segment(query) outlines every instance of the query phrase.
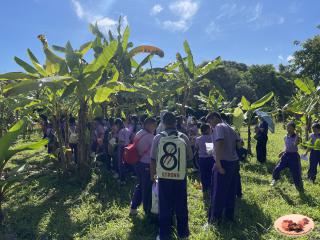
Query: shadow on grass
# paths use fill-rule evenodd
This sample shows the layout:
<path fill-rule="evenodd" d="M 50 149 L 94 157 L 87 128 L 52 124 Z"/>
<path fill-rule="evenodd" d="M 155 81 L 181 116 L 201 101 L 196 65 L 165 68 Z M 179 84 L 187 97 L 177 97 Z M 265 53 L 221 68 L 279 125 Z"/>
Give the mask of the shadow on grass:
<path fill-rule="evenodd" d="M 270 183 L 270 181 L 266 180 L 251 176 L 243 176 L 242 179 L 242 184 L 244 185 L 248 185 L 245 183 L 249 182 L 259 185 L 269 185 Z M 270 178 L 271 180 L 271 175 Z"/>
<path fill-rule="evenodd" d="M 317 207 L 318 205 L 317 200 L 314 198 L 309 194 L 305 192 L 299 192 L 299 196 L 300 200 L 299 202 L 294 202 L 287 193 L 284 192 L 282 188 L 277 187 L 275 188 L 277 191 L 281 196 L 287 203 L 287 204 L 292 206 L 296 205 L 305 204 L 309 206 L 310 207 Z M 293 191 L 298 191 L 293 187 L 292 185 Z"/>
<path fill-rule="evenodd" d="M 98 169 L 96 169 L 96 179 L 95 183 L 90 190 L 91 193 L 97 195 L 98 199 L 102 204 L 104 211 L 108 211 L 109 206 L 115 205 L 120 208 L 125 209 L 124 211 L 127 211 L 128 217 L 129 215 L 130 205 L 134 189 L 137 182 L 136 178 L 132 177 L 133 176 L 132 172 L 128 173 L 127 179 L 125 185 L 121 185 L 117 180 L 112 177 L 113 172 L 106 170 L 105 164 Z M 143 214 L 140 214 L 135 217 L 131 217 L 132 226 L 127 239 L 130 240 L 142 240 L 155 239 L 158 229 L 158 219 L 156 215 L 148 216 L 148 217 Z"/>
<path fill-rule="evenodd" d="M 287 203 L 287 204 L 292 206 L 296 204 L 294 202 L 281 188 L 277 187 L 275 188 L 280 195 Z"/>
<path fill-rule="evenodd" d="M 242 168 L 246 171 L 251 171 L 249 172 L 264 174 L 262 175 L 268 174 L 272 174 L 273 171 L 276 165 L 275 163 L 268 161 L 267 162 L 262 164 L 263 163 L 251 162 L 248 161 L 243 164 L 242 163 Z"/>
<path fill-rule="evenodd" d="M 136 178 L 132 177 L 132 173 L 129 173 L 126 181 L 123 185 L 118 182 L 118 180 L 112 177 L 114 173 L 106 169 L 105 164 L 99 168 L 95 168 L 95 177 L 97 178 L 94 184 L 90 190 L 90 192 L 97 195 L 99 200 L 102 204 L 105 210 L 111 203 L 115 204 L 121 208 L 126 207 L 128 208 L 128 214 L 129 212 L 129 208 L 134 189 L 136 182 Z"/>
<path fill-rule="evenodd" d="M 20 197 L 15 204 L 18 207 L 6 209 L 10 229 L 13 230 L 19 239 L 72 239 L 74 233 L 81 231 L 84 227 L 82 225 L 73 223 L 68 213 L 69 208 L 75 205 L 79 196 L 81 193 L 83 188 L 78 184 L 72 180 L 63 182 L 59 181 L 58 177 L 55 173 L 47 174 L 39 173 L 27 178 L 24 182 L 30 186 L 26 189 L 22 186 L 17 191 L 21 193 Z M 33 187 L 33 182 L 37 182 L 37 186 Z M 45 224 L 45 226 L 41 226 L 41 224 Z"/>
<path fill-rule="evenodd" d="M 300 192 L 299 194 L 301 202 L 302 203 L 306 204 L 311 207 L 318 207 L 319 205 L 319 201 L 311 196 L 311 195 L 305 192 Z"/>
<path fill-rule="evenodd" d="M 130 240 L 142 240 L 140 239 L 149 240 L 153 240 L 156 238 L 158 231 L 158 219 L 156 215 L 155 215 L 151 217 L 136 217 L 132 218 L 133 225 L 130 231 L 129 235 L 127 239 Z"/>
<path fill-rule="evenodd" d="M 267 233 L 271 228 L 273 223 L 271 217 L 265 214 L 261 209 L 258 204 L 250 202 L 243 200 L 238 200 L 236 207 L 235 223 L 223 223 L 216 227 L 216 231 L 218 231 L 222 239 L 227 239 L 250 240 L 254 240 L 261 239 L 262 235 Z"/>

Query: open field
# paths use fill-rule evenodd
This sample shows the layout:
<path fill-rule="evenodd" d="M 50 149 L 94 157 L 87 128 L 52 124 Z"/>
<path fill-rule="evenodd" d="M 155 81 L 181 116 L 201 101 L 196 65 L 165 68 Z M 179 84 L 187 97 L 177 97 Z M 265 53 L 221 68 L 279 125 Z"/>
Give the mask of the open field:
<path fill-rule="evenodd" d="M 125 186 L 120 186 L 111 176 L 110 172 L 102 171 L 95 171 L 90 182 L 86 185 L 81 185 L 74 179 L 60 181 L 54 169 L 50 160 L 46 157 L 45 150 L 40 151 L 30 151 L 16 156 L 9 167 L 22 164 L 28 161 L 30 170 L 26 174 L 23 182 L 11 192 L 4 206 L 6 217 L 7 230 L 18 239 L 121 239 L 140 240 L 155 239 L 157 232 L 156 224 L 144 219 L 143 212 L 133 219 L 128 216 L 130 200 L 134 184 L 134 180 Z M 236 224 L 227 224 L 209 231 L 204 231 L 203 226 L 206 222 L 206 214 L 207 208 L 203 201 L 201 190 L 197 188 L 199 181 L 196 173 L 189 173 L 188 186 L 189 215 L 191 234 L 191 239 L 235 239 L 240 240 L 277 239 L 287 239 L 278 235 L 273 228 L 273 222 L 279 217 L 286 214 L 297 213 L 308 215 L 316 221 L 316 229 L 310 236 L 300 239 L 320 239 L 320 180 L 314 185 L 306 181 L 307 162 L 303 162 L 303 174 L 305 189 L 305 194 L 300 194 L 295 190 L 290 176 L 287 171 L 282 176 L 281 182 L 274 188 L 269 186 L 272 171 L 278 159 L 277 155 L 283 147 L 283 138 L 285 131 L 277 124 L 276 134 L 269 134 L 268 155 L 268 161 L 266 165 L 261 165 L 257 163 L 254 157 L 241 166 L 242 181 L 244 197 L 237 200 Z"/>

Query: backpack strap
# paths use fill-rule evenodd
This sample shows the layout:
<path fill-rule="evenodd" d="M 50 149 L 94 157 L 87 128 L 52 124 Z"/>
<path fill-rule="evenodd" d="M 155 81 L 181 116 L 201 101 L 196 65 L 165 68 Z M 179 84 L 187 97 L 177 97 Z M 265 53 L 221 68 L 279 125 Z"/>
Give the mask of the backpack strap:
<path fill-rule="evenodd" d="M 175 134 L 175 135 L 179 137 L 183 134 L 182 133 L 176 130 L 174 131 L 170 134 L 169 135 L 167 131 L 164 131 L 160 133 L 163 137 L 171 136 Z"/>
<path fill-rule="evenodd" d="M 149 133 L 146 133 L 144 134 L 135 140 L 134 139 L 133 144 L 135 144 L 135 145 L 139 143 L 141 141 L 139 140 L 143 140 L 141 139 Z"/>

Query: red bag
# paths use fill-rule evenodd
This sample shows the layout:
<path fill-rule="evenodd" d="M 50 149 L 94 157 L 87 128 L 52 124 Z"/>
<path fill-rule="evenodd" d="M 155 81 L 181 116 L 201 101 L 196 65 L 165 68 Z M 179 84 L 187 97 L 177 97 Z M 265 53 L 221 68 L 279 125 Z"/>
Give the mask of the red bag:
<path fill-rule="evenodd" d="M 140 159 L 140 156 L 137 149 L 137 145 L 142 138 L 147 135 L 147 133 L 143 135 L 138 139 L 131 144 L 130 144 L 124 148 L 123 157 L 123 162 L 126 164 L 133 165 L 137 163 Z M 149 148 L 144 152 L 144 155 L 147 151 L 148 153 Z"/>

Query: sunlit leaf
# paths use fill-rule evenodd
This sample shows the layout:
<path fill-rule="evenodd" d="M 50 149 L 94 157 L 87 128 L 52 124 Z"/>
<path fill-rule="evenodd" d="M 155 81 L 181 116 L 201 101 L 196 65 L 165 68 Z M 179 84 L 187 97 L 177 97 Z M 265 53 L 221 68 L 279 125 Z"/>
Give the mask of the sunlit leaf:
<path fill-rule="evenodd" d="M 35 67 L 39 74 L 41 74 L 43 76 L 47 76 L 47 74 L 43 67 L 40 65 L 38 60 L 34 55 L 30 49 L 27 49 L 28 54 L 31 61 L 34 67 Z"/>
<path fill-rule="evenodd" d="M 254 110 L 255 110 L 263 106 L 268 102 L 274 97 L 274 93 L 272 92 L 269 93 L 257 101 L 251 104 L 251 109 Z"/>
<path fill-rule="evenodd" d="M 250 103 L 243 95 L 241 100 L 242 108 L 247 111 L 251 110 L 250 109 Z"/>
<path fill-rule="evenodd" d="M 24 69 L 24 70 L 28 72 L 29 73 L 34 74 L 38 73 L 36 72 L 38 71 L 29 64 L 17 57 L 14 57 L 15 62 Z"/>
<path fill-rule="evenodd" d="M 90 64 L 86 66 L 84 72 L 86 73 L 90 72 L 94 72 L 98 70 L 98 69 L 102 67 L 106 67 L 111 59 L 114 55 L 117 49 L 118 44 L 117 41 L 112 41 L 109 45 L 104 47 L 103 52 Z"/>
<path fill-rule="evenodd" d="M 184 49 L 187 54 L 188 68 L 191 73 L 194 74 L 195 70 L 195 66 L 192 53 L 188 42 L 186 40 L 184 43 Z"/>
<path fill-rule="evenodd" d="M 93 44 L 90 40 L 90 42 L 88 42 L 84 44 L 80 47 L 80 52 L 83 57 L 91 48 Z"/>
<path fill-rule="evenodd" d="M 116 91 L 108 87 L 99 87 L 96 92 L 94 99 L 94 102 L 97 103 L 101 103 L 106 101 L 109 100 L 109 96 Z"/>
<path fill-rule="evenodd" d="M 154 103 L 152 99 L 151 98 L 147 98 L 148 103 L 152 106 L 154 105 Z"/>
<path fill-rule="evenodd" d="M 0 80 L 6 80 L 4 81 L 11 80 L 29 80 L 38 78 L 34 75 L 28 74 L 21 72 L 8 72 L 10 73 L 0 74 Z"/>

